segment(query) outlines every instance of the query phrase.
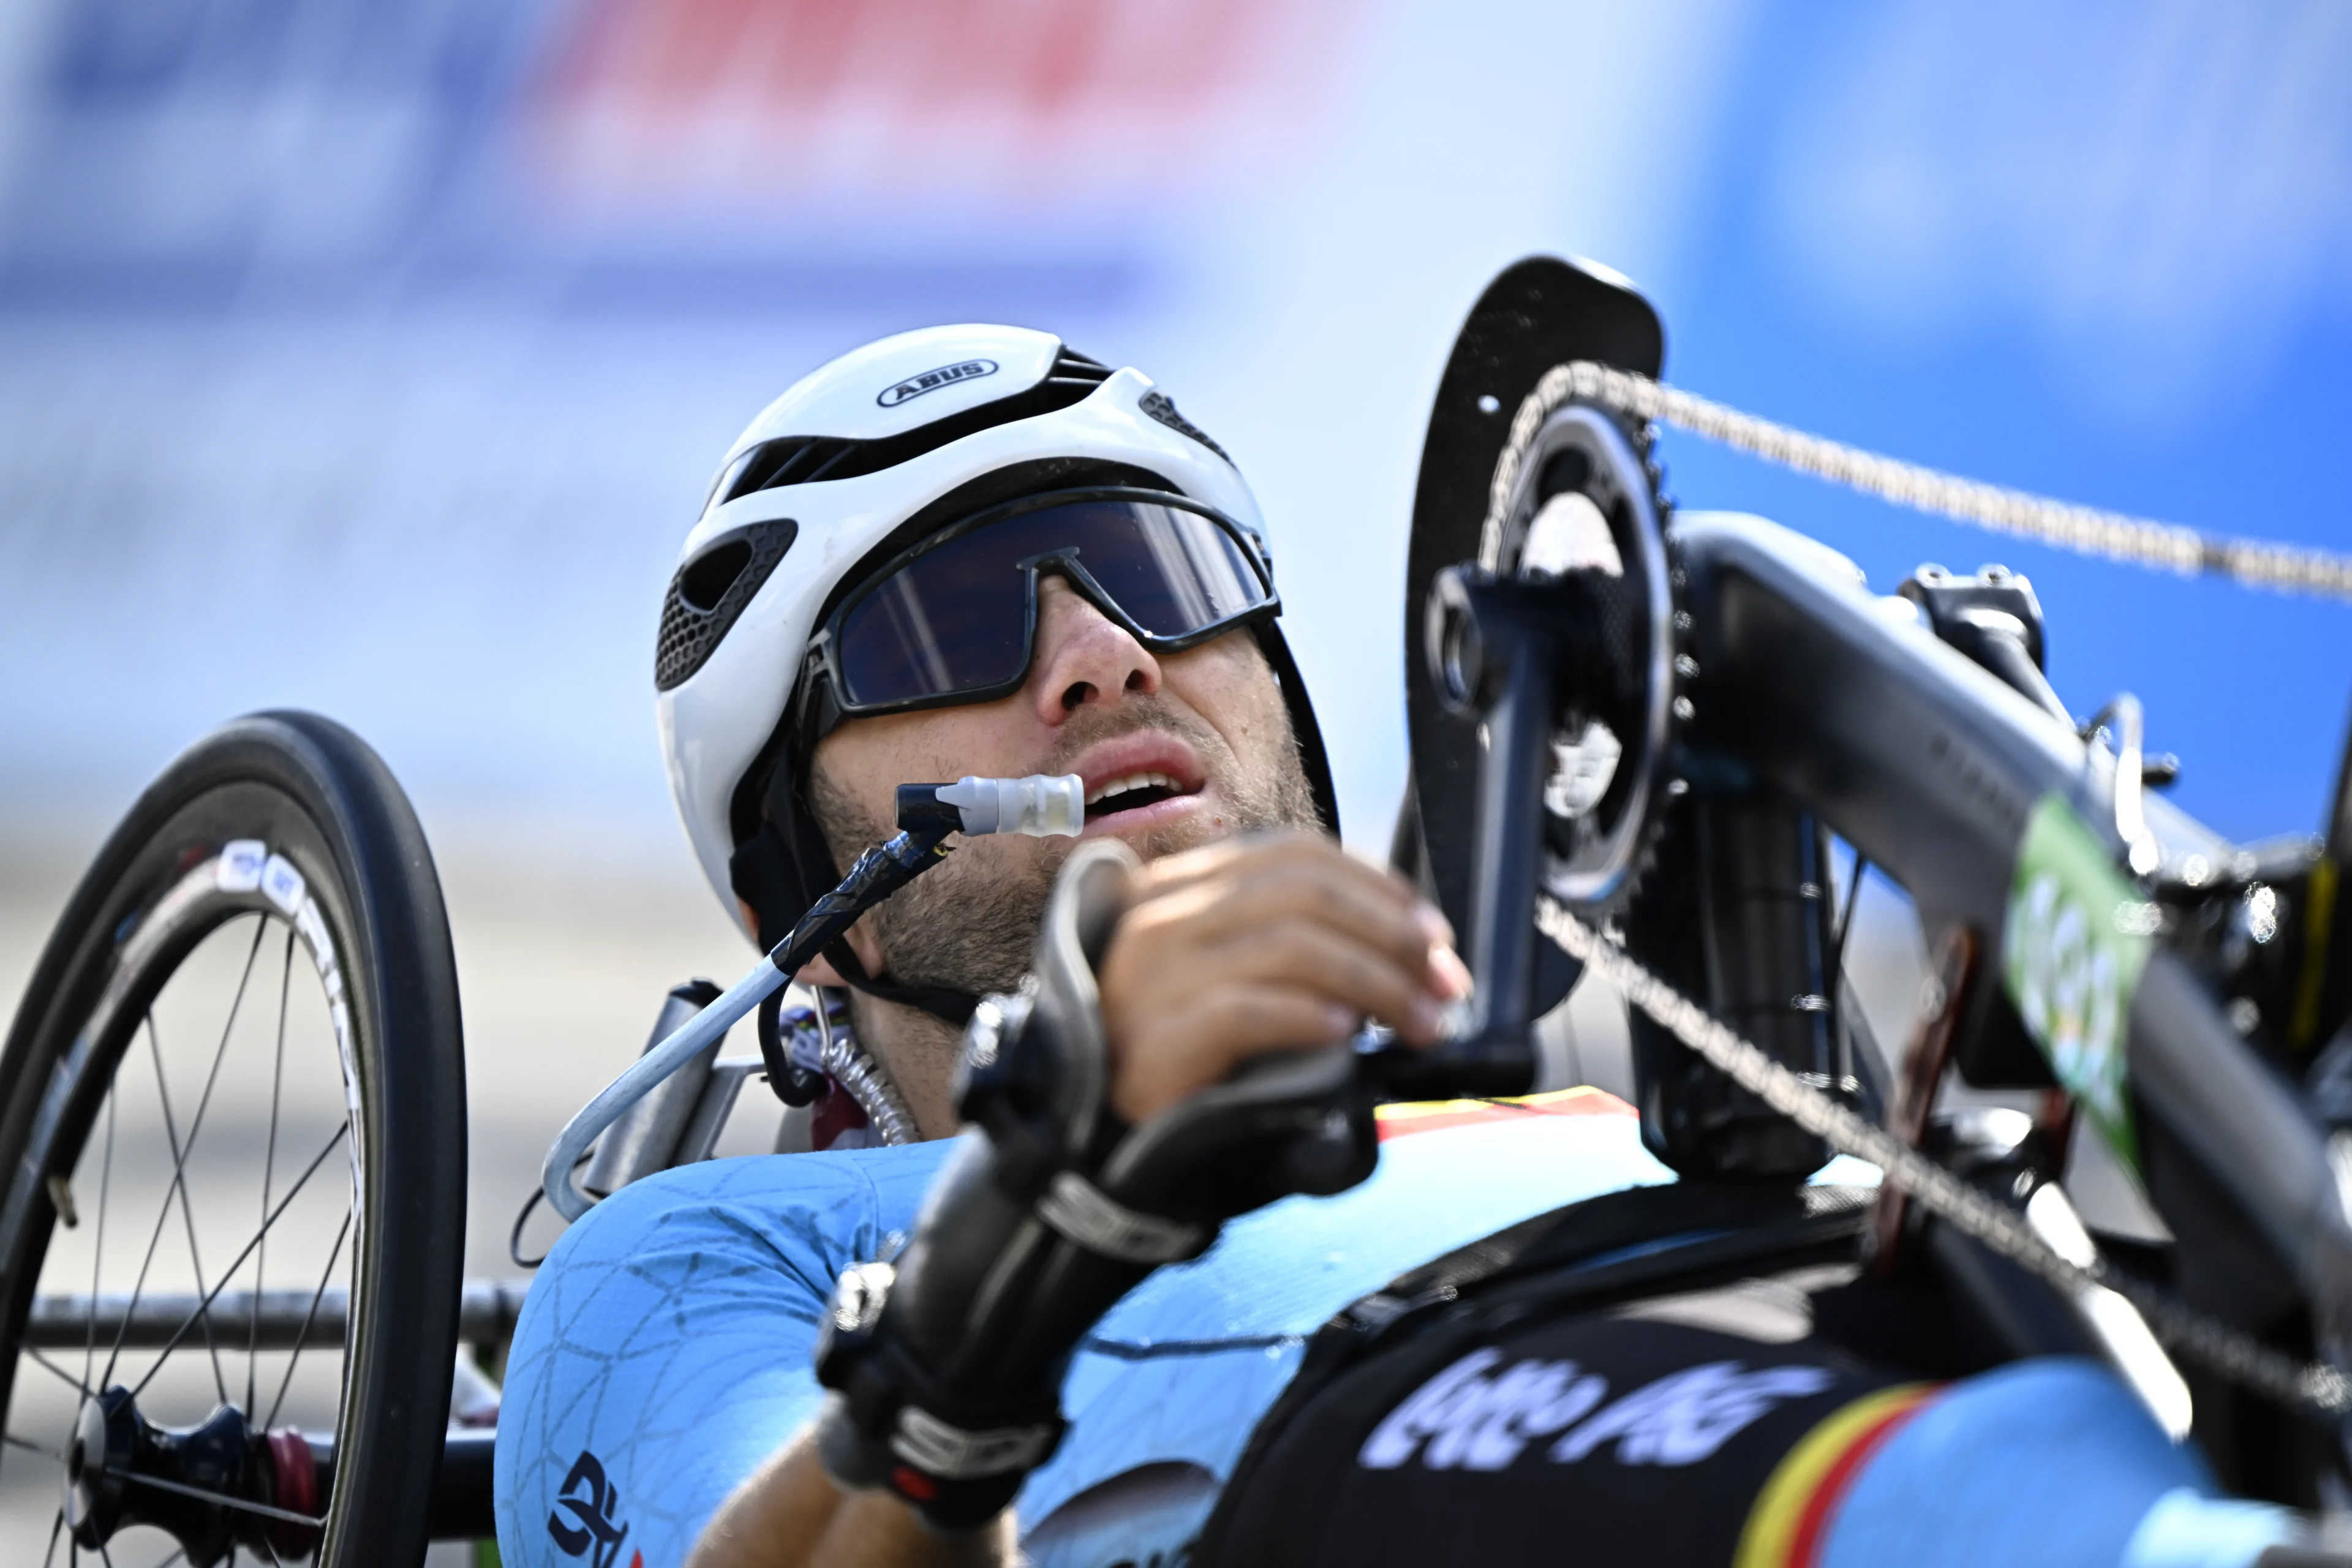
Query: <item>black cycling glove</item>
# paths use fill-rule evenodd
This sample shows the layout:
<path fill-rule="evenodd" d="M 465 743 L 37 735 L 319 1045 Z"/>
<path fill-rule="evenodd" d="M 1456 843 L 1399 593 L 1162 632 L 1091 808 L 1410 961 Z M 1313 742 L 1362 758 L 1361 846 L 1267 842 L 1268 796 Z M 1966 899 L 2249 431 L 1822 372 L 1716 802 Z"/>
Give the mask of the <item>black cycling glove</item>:
<path fill-rule="evenodd" d="M 837 1482 L 852 1488 L 888 1487 L 942 1529 L 980 1525 L 1010 1503 L 1026 1474 L 1051 1455 L 1063 1431 L 1058 1391 L 1072 1352 L 1099 1316 L 1157 1267 L 1204 1252 L 1224 1219 L 1292 1193 L 1336 1193 L 1370 1174 L 1377 1155 L 1371 1096 L 1347 1046 L 1278 1054 L 1132 1128 L 1113 1113 L 1095 968 L 1125 907 L 1136 858 L 1114 840 L 1084 844 L 1066 866 L 1040 933 L 1034 973 L 1017 995 L 984 1000 L 970 1026 L 955 1088 L 967 1130 L 928 1196 L 908 1245 L 897 1259 L 855 1266 L 842 1276 L 817 1344 L 817 1378 L 832 1392 L 819 1423 L 819 1456 Z"/>

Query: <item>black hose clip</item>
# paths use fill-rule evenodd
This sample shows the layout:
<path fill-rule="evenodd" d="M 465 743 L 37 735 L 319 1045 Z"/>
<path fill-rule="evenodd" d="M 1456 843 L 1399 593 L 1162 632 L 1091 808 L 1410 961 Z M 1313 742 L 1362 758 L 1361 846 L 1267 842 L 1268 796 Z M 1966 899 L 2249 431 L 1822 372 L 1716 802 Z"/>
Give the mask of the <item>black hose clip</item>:
<path fill-rule="evenodd" d="M 769 1084 L 778 1099 L 788 1107 L 803 1108 L 813 1104 L 824 1089 L 824 1074 L 803 1068 L 793 1060 L 781 1026 L 781 1011 L 786 990 L 780 987 L 761 1003 L 756 1013 L 757 1037 Z M 821 995 L 817 1005 L 827 1005 Z"/>

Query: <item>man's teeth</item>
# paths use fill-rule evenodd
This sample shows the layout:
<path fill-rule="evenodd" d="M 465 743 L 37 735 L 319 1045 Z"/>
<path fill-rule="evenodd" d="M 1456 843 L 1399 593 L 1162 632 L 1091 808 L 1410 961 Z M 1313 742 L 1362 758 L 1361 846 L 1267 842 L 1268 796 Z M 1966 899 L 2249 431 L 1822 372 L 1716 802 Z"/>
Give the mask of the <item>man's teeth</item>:
<path fill-rule="evenodd" d="M 1092 807 L 1111 797 L 1137 790 L 1158 787 L 1173 794 L 1182 794 L 1182 789 L 1176 780 L 1162 773 L 1146 772 L 1128 775 L 1107 782 L 1089 793 L 1086 800 L 1087 806 Z"/>

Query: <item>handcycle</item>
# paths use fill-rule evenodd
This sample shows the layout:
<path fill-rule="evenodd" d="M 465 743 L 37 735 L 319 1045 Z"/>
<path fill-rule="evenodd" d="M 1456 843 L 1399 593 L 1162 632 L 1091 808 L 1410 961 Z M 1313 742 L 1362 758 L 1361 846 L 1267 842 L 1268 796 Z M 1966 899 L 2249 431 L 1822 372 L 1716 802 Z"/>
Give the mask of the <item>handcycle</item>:
<path fill-rule="evenodd" d="M 1998 1359 L 2087 1345 L 2144 1387 L 2190 1386 L 2197 1433 L 2233 1486 L 2305 1502 L 2343 1474 L 2339 1337 L 2352 1253 L 2325 1136 L 2290 1089 L 2344 1020 L 2352 921 L 2330 918 L 2352 832 L 2262 847 L 2229 845 L 2154 795 L 2132 706 L 2081 727 L 2040 676 L 2040 611 L 2021 578 L 1923 572 L 1883 599 L 1833 552 L 1759 520 L 1668 511 L 1638 405 L 1663 359 L 1657 320 L 1630 289 L 1564 263 L 1531 261 L 1505 273 L 1474 311 L 1441 385 L 1416 501 L 1406 641 L 1414 773 L 1394 853 L 1466 931 L 1480 1006 L 1451 1047 L 1412 1061 L 1369 1042 L 1347 1057 L 1347 1093 L 1509 1095 L 1528 1087 L 1530 1023 L 1589 963 L 1634 995 L 1636 1096 L 1650 1146 L 1694 1183 L 1785 1184 L 1842 1149 L 1875 1155 L 1892 1179 L 1872 1213 L 1826 1238 L 1878 1266 L 1936 1268 Z M 465 1138 L 456 974 L 428 851 L 395 783 L 359 741 L 321 719 L 280 713 L 239 721 L 187 752 L 142 797 L 74 895 L 0 1058 L 0 1258 L 12 1463 L 47 1464 L 69 1488 L 48 1543 L 97 1551 L 133 1522 L 159 1526 L 189 1560 L 414 1561 L 426 1539 L 487 1534 L 489 1436 L 448 1426 L 457 1350 L 510 1326 L 520 1289 L 459 1278 Z M 654 1065 L 685 1068 L 588 1148 L 577 1134 L 550 1159 L 550 1192 L 563 1206 L 709 1149 L 709 1136 L 750 1077 L 856 1067 L 824 1005 L 769 1021 L 761 1061 L 713 1061 L 723 996 L 683 986 L 666 1005 Z M 1841 902 L 1829 896 L 1832 834 L 1911 893 L 1937 942 L 1936 978 L 1899 1082 L 1883 1082 L 1842 975 Z M 2076 1112 L 2129 1152 L 2175 1239 L 2154 1248 L 2065 1233 L 2063 1174 Z M 233 1227 L 187 1172 L 226 1055 L 266 1052 L 273 1090 Z M 2039 1090 L 2038 1116 L 1937 1120 L 1935 1094 L 1948 1068 L 1972 1085 Z M 104 1242 L 118 1183 L 143 1176 L 163 1194 L 144 1205 L 111 1269 Z M 164 1232 L 184 1233 L 193 1288 L 149 1289 Z M 174 1094 L 165 1038 L 212 1044 Z M 56 1392 L 38 1430 L 17 1426 L 27 1383 Z M 125 1072 L 155 1082 L 152 1118 L 131 1108 Z M 204 981 L 226 1009 L 181 1017 Z"/>

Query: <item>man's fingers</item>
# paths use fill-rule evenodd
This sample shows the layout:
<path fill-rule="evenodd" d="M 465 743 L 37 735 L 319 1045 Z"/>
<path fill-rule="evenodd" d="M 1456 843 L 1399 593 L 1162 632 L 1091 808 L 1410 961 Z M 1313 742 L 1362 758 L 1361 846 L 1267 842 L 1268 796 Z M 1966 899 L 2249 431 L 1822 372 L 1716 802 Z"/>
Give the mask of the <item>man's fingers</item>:
<path fill-rule="evenodd" d="M 1138 927 L 1164 927 L 1195 946 L 1221 942 L 1231 936 L 1304 920 L 1322 925 L 1382 953 L 1417 977 L 1425 972 L 1431 943 L 1430 929 L 1415 915 L 1412 896 L 1372 869 L 1348 863 L 1350 876 L 1337 876 L 1328 862 L 1318 865 L 1277 865 L 1252 868 L 1248 873 L 1209 879 L 1136 905 L 1129 915 Z"/>
<path fill-rule="evenodd" d="M 1315 992 L 1358 1015 L 1370 1015 L 1393 1026 L 1417 1045 L 1433 1040 L 1440 1023 L 1438 1004 L 1420 970 L 1406 967 L 1392 957 L 1311 921 L 1294 920 L 1265 929 L 1251 929 L 1208 951 L 1216 973 L 1241 981 L 1294 984 Z"/>
<path fill-rule="evenodd" d="M 1343 854 L 1326 838 L 1302 830 L 1283 830 L 1234 837 L 1147 862 L 1138 876 L 1139 896 L 1175 891 L 1228 873 L 1239 863 L 1248 861 L 1270 864 L 1322 855 Z"/>
<path fill-rule="evenodd" d="M 1452 932 L 1442 916 L 1395 874 L 1352 858 L 1325 837 L 1298 832 L 1227 841 L 1150 863 L 1135 877 L 1129 903 L 1100 968 L 1105 1021 L 1117 1054 L 1112 1103 L 1132 1121 L 1229 1077 L 1239 1064 L 1274 1049 L 1313 1047 L 1343 1039 L 1366 1016 L 1380 1018 L 1411 1044 L 1427 1046 L 1438 1037 L 1444 1004 L 1465 994 L 1468 977 L 1451 950 Z"/>
<path fill-rule="evenodd" d="M 1114 1073 L 1113 1107 L 1129 1123 L 1139 1123 L 1182 1098 L 1225 1079 L 1241 1062 L 1271 1050 L 1330 1045 L 1346 1038 L 1355 1026 L 1355 1016 L 1349 1010 L 1311 992 L 1280 984 L 1247 983 L 1220 985 L 1192 1006 L 1163 1016 L 1157 1026 L 1140 1034 Z"/>
<path fill-rule="evenodd" d="M 1433 946 L 1430 954 L 1430 981 L 1432 988 L 1442 1000 L 1451 1002 L 1468 996 L 1475 988 L 1475 981 L 1466 965 L 1451 945 Z"/>
<path fill-rule="evenodd" d="M 1381 897 L 1407 905 L 1418 900 L 1414 890 L 1399 874 L 1356 858 L 1325 836 L 1300 830 L 1284 830 L 1228 839 L 1150 862 L 1139 876 L 1138 897 L 1174 891 L 1218 878 L 1304 868 L 1353 883 L 1368 897 Z"/>

